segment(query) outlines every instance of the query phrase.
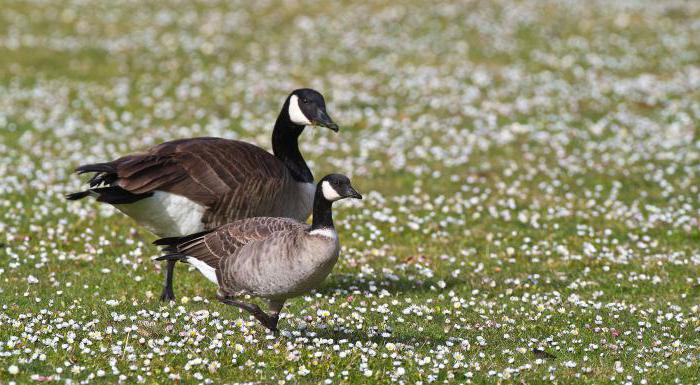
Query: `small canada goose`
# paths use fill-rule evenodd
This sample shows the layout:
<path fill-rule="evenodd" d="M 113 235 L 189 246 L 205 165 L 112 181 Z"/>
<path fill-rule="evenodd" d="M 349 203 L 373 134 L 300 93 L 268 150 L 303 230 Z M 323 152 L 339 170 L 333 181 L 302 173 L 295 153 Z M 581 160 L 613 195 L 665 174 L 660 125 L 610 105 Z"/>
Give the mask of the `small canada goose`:
<path fill-rule="evenodd" d="M 278 316 L 286 300 L 300 295 L 318 286 L 332 270 L 338 258 L 340 245 L 333 223 L 331 206 L 334 201 L 346 198 L 363 198 L 352 186 L 349 179 L 345 175 L 329 174 L 318 183 L 315 192 L 312 225 L 285 218 L 260 217 L 240 220 L 209 231 L 183 237 L 165 238 L 155 241 L 156 245 L 163 245 L 167 253 L 156 260 L 181 261 L 193 265 L 208 279 L 218 285 L 217 297 L 221 302 L 238 307 L 249 312 L 265 326 L 273 331 L 277 331 Z M 240 301 L 238 297 L 248 295 L 268 299 L 271 315 L 267 314 L 256 305 Z"/>
<path fill-rule="evenodd" d="M 337 132 L 338 127 L 327 114 L 323 96 L 313 89 L 297 89 L 288 96 L 278 117 L 272 135 L 272 147 L 274 155 L 259 147 L 242 141 L 205 137 L 170 141 L 150 148 L 144 152 L 125 156 L 110 162 L 82 165 L 75 170 L 79 173 L 93 173 L 87 190 L 67 195 L 67 199 L 74 200 L 93 195 L 98 201 L 112 205 L 160 237 L 176 237 L 203 231 L 240 219 L 259 216 L 284 217 L 305 221 L 311 213 L 314 195 L 313 176 L 299 150 L 297 139 L 307 125 L 321 125 Z M 174 261 L 168 263 L 161 300 L 174 300 L 172 285 Z"/>

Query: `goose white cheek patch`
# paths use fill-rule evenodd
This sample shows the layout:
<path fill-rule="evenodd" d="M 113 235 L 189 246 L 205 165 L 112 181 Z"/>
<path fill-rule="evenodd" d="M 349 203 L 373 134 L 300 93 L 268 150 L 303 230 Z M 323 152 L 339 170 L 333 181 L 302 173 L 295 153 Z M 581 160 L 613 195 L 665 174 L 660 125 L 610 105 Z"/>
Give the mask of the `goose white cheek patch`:
<path fill-rule="evenodd" d="M 292 95 L 290 99 L 288 110 L 290 118 L 293 123 L 300 125 L 310 125 L 311 123 L 307 117 L 304 114 L 299 106 L 299 101 L 297 95 Z"/>
<path fill-rule="evenodd" d="M 331 185 L 328 181 L 324 181 L 323 183 L 322 181 L 322 192 L 325 199 L 329 201 L 335 201 L 341 198 L 341 196 Z"/>

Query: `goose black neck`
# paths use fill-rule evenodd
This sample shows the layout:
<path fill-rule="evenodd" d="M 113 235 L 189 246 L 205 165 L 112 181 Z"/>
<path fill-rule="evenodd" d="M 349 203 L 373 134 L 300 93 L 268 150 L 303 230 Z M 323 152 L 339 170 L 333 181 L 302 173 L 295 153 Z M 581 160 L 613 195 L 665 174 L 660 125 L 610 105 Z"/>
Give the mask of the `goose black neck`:
<path fill-rule="evenodd" d="M 298 143 L 298 137 L 304 131 L 304 126 L 293 123 L 290 119 L 288 113 L 288 109 L 289 101 L 287 101 L 277 119 L 272 136 L 272 145 L 274 155 L 283 162 L 297 182 L 313 183 L 313 176 L 299 150 Z"/>
<path fill-rule="evenodd" d="M 332 202 L 325 199 L 322 192 L 320 186 L 316 191 L 314 201 L 312 225 L 311 230 L 326 228 L 334 229 L 334 225 L 332 215 Z"/>

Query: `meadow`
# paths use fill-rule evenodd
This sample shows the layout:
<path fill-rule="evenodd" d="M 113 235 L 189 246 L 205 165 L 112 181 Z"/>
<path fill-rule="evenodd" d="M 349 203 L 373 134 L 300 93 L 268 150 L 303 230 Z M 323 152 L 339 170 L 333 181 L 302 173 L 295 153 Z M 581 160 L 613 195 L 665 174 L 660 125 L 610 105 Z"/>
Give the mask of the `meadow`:
<path fill-rule="evenodd" d="M 353 2 L 184 0 L 180 1 L 3 0 L 0 19 L 0 383 L 201 383 L 320 384 L 541 383 L 700 384 L 700 13 L 700 1 L 451 1 Z M 67 202 L 63 195 L 80 190 L 86 179 L 71 173 L 79 164 L 108 160 L 168 140 L 202 135 L 248 140 L 270 150 L 270 132 L 285 96 L 299 86 L 321 90 L 340 132 L 308 127 L 299 141 L 316 179 L 334 171 L 349 175 L 365 200 L 340 203 L 334 213 L 342 246 L 340 262 L 320 290 L 289 302 L 280 321 L 281 335 L 274 336 L 241 311 L 216 302 L 214 286 L 183 264 L 176 269 L 176 302 L 159 303 L 162 275 L 154 236 L 117 211 L 91 201 Z"/>

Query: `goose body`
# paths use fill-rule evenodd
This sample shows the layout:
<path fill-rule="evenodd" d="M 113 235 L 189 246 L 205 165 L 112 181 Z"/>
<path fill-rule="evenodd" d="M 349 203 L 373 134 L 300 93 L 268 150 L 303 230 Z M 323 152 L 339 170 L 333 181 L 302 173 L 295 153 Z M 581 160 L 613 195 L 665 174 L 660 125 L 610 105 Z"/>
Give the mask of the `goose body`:
<path fill-rule="evenodd" d="M 188 243 L 179 245 L 176 251 L 186 256 L 184 261 L 198 268 L 203 275 L 219 287 L 219 295 L 235 297 L 249 295 L 270 299 L 285 299 L 297 296 L 319 285 L 331 271 L 337 259 L 340 246 L 337 236 L 333 230 L 333 237 L 319 234 L 311 234 L 310 226 L 290 219 L 265 217 L 240 220 L 223 226 Z"/>
<path fill-rule="evenodd" d="M 217 296 L 222 301 L 248 310 L 269 328 L 276 329 L 276 316 L 286 300 L 300 295 L 319 286 L 332 270 L 338 259 L 340 247 L 339 239 L 332 220 L 331 202 L 348 197 L 362 198 L 351 186 L 346 176 L 331 174 L 320 181 L 314 195 L 313 224 L 309 225 L 292 219 L 265 217 L 244 219 L 221 226 L 213 230 L 185 237 L 159 239 L 155 244 L 164 245 L 168 254 L 158 259 L 165 260 L 176 260 L 192 264 L 208 279 L 218 286 Z M 267 299 L 273 314 L 272 318 L 253 305 L 242 303 L 236 299 L 246 295 Z"/>
<path fill-rule="evenodd" d="M 112 162 L 116 175 L 125 175 L 115 180 L 113 186 L 134 194 L 149 194 L 149 196 L 127 203 L 112 203 L 115 207 L 160 237 L 184 235 L 205 230 L 239 219 L 259 216 L 288 217 L 303 221 L 311 214 L 315 186 L 312 179 L 297 180 L 281 160 L 261 148 L 246 142 L 216 138 L 194 138 L 163 143 L 151 149 L 148 153 L 128 156 Z M 97 199 L 109 200 L 109 191 Z M 173 163 L 173 171 L 168 170 L 168 163 Z M 176 176 L 169 176 L 167 172 L 175 172 Z M 175 183 L 169 182 L 169 178 L 174 179 Z M 149 184 L 143 185 L 144 178 Z"/>
<path fill-rule="evenodd" d="M 74 200 L 89 196 L 95 197 L 97 201 L 110 204 L 160 237 L 176 237 L 203 231 L 240 219 L 263 216 L 292 218 L 302 222 L 311 214 L 315 187 L 312 174 L 298 149 L 298 138 L 308 124 L 322 125 L 337 131 L 337 127 L 325 112 L 325 102 L 320 93 L 308 88 L 293 91 L 286 100 L 276 122 L 272 137 L 273 154 L 255 145 L 242 141 L 205 137 L 168 141 L 140 153 L 125 156 L 110 162 L 82 165 L 75 170 L 80 173 L 93 173 L 87 190 L 68 195 L 68 199 Z M 166 300 L 174 299 L 172 288 L 172 270 L 175 262 L 170 262 L 166 271 L 166 282 L 161 299 Z"/>
<path fill-rule="evenodd" d="M 277 233 L 263 240 L 250 243 L 242 247 L 233 255 L 226 259 L 226 263 L 219 265 L 223 283 L 219 288 L 219 295 L 237 297 L 247 294 L 272 300 L 284 300 L 298 296 L 320 285 L 331 271 L 338 259 L 340 245 L 337 237 L 329 238 L 313 235 L 306 229 L 302 228 Z"/>

